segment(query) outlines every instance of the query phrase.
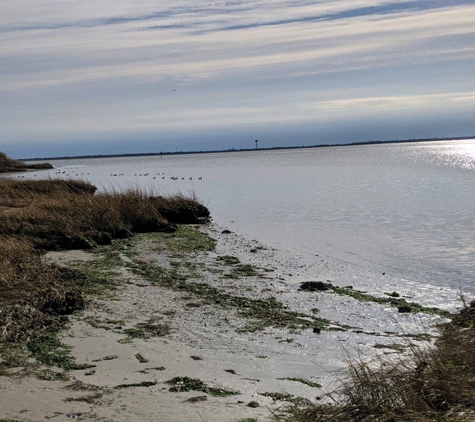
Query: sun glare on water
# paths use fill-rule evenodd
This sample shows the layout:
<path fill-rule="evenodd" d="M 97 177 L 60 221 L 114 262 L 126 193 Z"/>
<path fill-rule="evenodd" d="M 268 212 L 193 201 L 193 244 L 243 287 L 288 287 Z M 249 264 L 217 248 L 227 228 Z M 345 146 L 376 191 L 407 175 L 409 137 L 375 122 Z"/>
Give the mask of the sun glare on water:
<path fill-rule="evenodd" d="M 436 149 L 441 161 L 444 165 L 451 165 L 456 167 L 475 170 L 475 140 L 464 140 L 455 142 L 451 141 L 438 143 Z"/>

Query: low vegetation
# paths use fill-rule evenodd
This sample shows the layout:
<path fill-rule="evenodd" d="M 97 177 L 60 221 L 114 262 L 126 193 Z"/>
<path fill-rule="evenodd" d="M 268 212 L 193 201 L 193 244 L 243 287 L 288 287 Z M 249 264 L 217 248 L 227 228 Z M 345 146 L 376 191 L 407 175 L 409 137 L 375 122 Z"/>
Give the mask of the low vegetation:
<path fill-rule="evenodd" d="M 25 181 L 1 180 L 0 185 L 0 236 L 26 237 L 38 249 L 52 250 L 59 249 L 92 248 L 98 245 L 110 244 L 112 239 L 129 237 L 138 232 L 167 231 L 172 232 L 176 230 L 176 223 L 199 223 L 209 218 L 209 211 L 196 200 L 182 196 L 165 197 L 153 196 L 147 192 L 135 189 L 125 191 L 94 194 L 96 188 L 88 183 L 77 181 L 49 180 L 43 181 Z"/>
<path fill-rule="evenodd" d="M 29 241 L 23 237 L 10 237 L 0 236 L 0 341 L 14 342 L 23 340 L 50 327 L 58 325 L 64 320 L 64 316 L 84 306 L 84 298 L 75 287 L 82 281 L 82 276 L 66 269 L 47 265 Z"/>
<path fill-rule="evenodd" d="M 335 293 L 339 295 L 352 297 L 352 298 L 361 302 L 371 302 L 383 305 L 388 305 L 397 308 L 400 313 L 422 313 L 438 315 L 447 318 L 451 318 L 452 314 L 447 311 L 434 307 L 425 307 L 417 303 L 410 302 L 400 297 L 400 294 L 396 292 L 386 293 L 384 297 L 375 296 L 353 288 L 352 286 L 340 287 L 333 285 L 328 279 L 326 283 L 319 281 L 308 281 L 301 284 L 300 291 L 315 292 L 323 291 Z"/>
<path fill-rule="evenodd" d="M 200 391 L 216 397 L 226 397 L 232 395 L 237 395 L 241 393 L 235 391 L 218 388 L 209 387 L 206 383 L 197 378 L 181 377 L 176 377 L 172 379 L 165 382 L 171 385 L 169 391 L 173 392 L 196 391 Z"/>
<path fill-rule="evenodd" d="M 8 179 L 0 179 L 0 373 L 5 373 L 9 368 L 21 366 L 27 362 L 29 355 L 35 357 L 37 362 L 48 368 L 36 374 L 49 379 L 58 379 L 64 377 L 64 373 L 55 373 L 48 367 L 53 366 L 66 371 L 77 366 L 70 358 L 68 348 L 61 344 L 55 335 L 68 319 L 67 315 L 84 307 L 86 303 L 86 295 L 111 289 L 111 280 L 108 272 L 90 265 L 87 272 L 80 268 L 65 268 L 46 263 L 42 255 L 46 250 L 94 248 L 98 245 L 110 244 L 113 239 L 133 237 L 134 233 L 164 231 L 172 233 L 177 230 L 177 223 L 201 223 L 209 220 L 209 211 L 195 199 L 181 196 L 163 197 L 136 189 L 123 192 L 96 193 L 96 187 L 86 182 L 61 180 L 20 181 Z M 0 153 L 0 172 L 29 167 Z M 139 331 L 148 335 L 159 335 L 158 328 L 162 331 L 168 328 L 157 325 L 144 325 Z"/>
<path fill-rule="evenodd" d="M 467 306 L 450 322 L 439 327 L 440 335 L 433 345 L 420 346 L 412 344 L 409 355 L 382 355 L 371 361 L 362 359 L 349 361 L 348 370 L 334 391 L 324 396 L 322 400 L 315 403 L 293 403 L 280 412 L 277 416 L 278 421 L 307 422 L 321 422 L 325 421 L 345 422 L 356 421 L 401 422 L 405 421 L 422 422 L 437 421 L 466 422 L 475 420 L 475 339 L 475 300 L 471 306 Z"/>
<path fill-rule="evenodd" d="M 287 377 L 285 378 L 277 378 L 280 380 L 285 380 L 294 381 L 302 383 L 311 387 L 317 388 L 321 388 L 322 387 L 319 383 L 308 380 L 303 378 Z"/>
<path fill-rule="evenodd" d="M 448 318 L 452 316 L 449 312 L 435 307 L 425 307 L 417 303 L 411 302 L 399 297 L 396 291 L 386 297 L 377 297 L 352 288 L 332 286 L 333 291 L 338 294 L 341 295 L 349 296 L 357 300 L 364 302 L 371 302 L 385 305 L 386 304 L 399 309 L 400 312 L 422 313 L 439 315 Z M 398 296 L 394 296 L 396 293 Z"/>
<path fill-rule="evenodd" d="M 234 295 L 205 283 L 187 281 L 187 276 L 174 269 L 170 270 L 154 265 L 144 264 L 131 269 L 150 282 L 181 292 L 191 294 L 195 297 L 201 299 L 203 303 L 217 305 L 223 308 L 236 309 L 237 314 L 247 319 L 247 324 L 239 331 L 259 331 L 269 327 L 289 329 L 324 329 L 330 324 L 329 320 L 292 311 L 273 297 L 264 298 L 260 299 Z"/>
<path fill-rule="evenodd" d="M 42 169 L 50 169 L 54 167 L 49 163 L 31 164 L 30 165 L 26 164 L 21 161 L 9 158 L 4 152 L 0 152 L 0 173 L 8 173 L 21 172 L 33 169 L 35 170 Z"/>
<path fill-rule="evenodd" d="M 191 252 L 204 251 L 214 251 L 217 242 L 211 237 L 192 227 L 180 225 L 177 230 L 171 233 L 161 233 L 161 239 L 155 241 L 155 250 L 162 250 L 166 249 L 167 253 L 172 253 L 175 257 L 180 258 Z M 182 261 L 178 261 L 179 264 Z"/>

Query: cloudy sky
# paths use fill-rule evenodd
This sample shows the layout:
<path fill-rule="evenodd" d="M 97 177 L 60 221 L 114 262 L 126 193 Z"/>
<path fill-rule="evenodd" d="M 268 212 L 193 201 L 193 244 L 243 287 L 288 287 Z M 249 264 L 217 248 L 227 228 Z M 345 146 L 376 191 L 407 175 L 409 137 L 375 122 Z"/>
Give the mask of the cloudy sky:
<path fill-rule="evenodd" d="M 91 154 L 239 148 L 252 148 L 257 138 L 261 147 L 415 138 L 475 135 L 475 2 L 471 0 L 371 0 L 174 0 L 0 0 L 0 149 L 17 158 Z"/>

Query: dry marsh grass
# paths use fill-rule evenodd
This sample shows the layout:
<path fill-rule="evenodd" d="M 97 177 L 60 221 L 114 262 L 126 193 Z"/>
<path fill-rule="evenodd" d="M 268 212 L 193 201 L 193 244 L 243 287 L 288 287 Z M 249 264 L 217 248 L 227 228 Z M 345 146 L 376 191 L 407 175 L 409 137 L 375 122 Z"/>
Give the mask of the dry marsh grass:
<path fill-rule="evenodd" d="M 7 341 L 14 342 L 37 335 L 47 328 L 62 322 L 62 315 L 68 314 L 84 305 L 84 301 L 79 291 L 74 288 L 75 274 L 65 269 L 48 265 L 42 259 L 40 255 L 26 239 L 0 236 L 0 341 Z"/>
<path fill-rule="evenodd" d="M 25 171 L 29 169 L 49 169 L 53 168 L 51 164 L 47 163 L 35 164 L 27 165 L 21 161 L 9 158 L 4 152 L 0 152 L 0 173 L 5 173 L 18 172 Z"/>
<path fill-rule="evenodd" d="M 453 321 L 440 327 L 440 336 L 433 345 L 421 346 L 412 345 L 409 358 L 401 355 L 381 356 L 369 362 L 361 358 L 349 361 L 347 371 L 336 390 L 326 395 L 323 403 L 307 403 L 303 405 L 293 404 L 283 410 L 276 418 L 281 421 L 304 422 L 321 422 L 325 421 L 346 422 L 354 421 L 375 422 L 401 422 L 405 421 L 422 422 L 436 421 L 466 422 L 475 420 L 475 301 L 470 306 L 466 306 Z"/>
<path fill-rule="evenodd" d="M 175 223 L 200 223 L 209 220 L 209 210 L 195 199 L 178 196 L 167 198 L 154 196 L 147 192 L 136 189 L 124 191 L 95 194 L 96 188 L 87 182 L 58 180 L 20 181 L 0 179 L 0 341 L 18 341 L 38 333 L 47 328 L 61 323 L 63 316 L 85 305 L 80 287 L 84 275 L 46 264 L 39 251 L 45 250 L 91 248 L 99 244 L 109 244 L 115 238 L 126 238 L 137 232 L 176 231 Z"/>
<path fill-rule="evenodd" d="M 133 189 L 122 192 L 114 192 L 94 194 L 96 188 L 91 184 L 84 182 L 56 180 L 34 181 L 21 181 L 5 180 L 0 182 L 0 235 L 26 237 L 35 247 L 49 250 L 62 248 L 67 249 L 93 247 L 97 244 L 109 244 L 113 238 L 122 238 L 130 236 L 133 232 L 168 231 L 173 230 L 173 223 L 199 223 L 209 218 L 209 210 L 194 199 L 179 196 L 169 197 L 155 197 L 144 191 Z"/>

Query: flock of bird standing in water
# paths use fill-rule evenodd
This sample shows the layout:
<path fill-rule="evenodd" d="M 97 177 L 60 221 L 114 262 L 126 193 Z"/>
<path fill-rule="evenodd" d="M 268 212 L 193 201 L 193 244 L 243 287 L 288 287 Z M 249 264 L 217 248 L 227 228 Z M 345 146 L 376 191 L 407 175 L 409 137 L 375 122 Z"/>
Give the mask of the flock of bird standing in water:
<path fill-rule="evenodd" d="M 157 176 L 161 176 L 161 179 L 165 179 L 165 173 L 157 173 L 157 175 L 155 176 L 152 176 L 152 179 L 156 179 L 158 177 Z M 137 177 L 143 176 L 145 177 L 151 175 L 148 173 L 144 173 L 146 174 L 134 174 L 134 176 L 139 176 Z M 177 176 L 171 176 L 170 179 L 173 180 L 179 180 L 179 177 Z M 125 174 L 121 173 L 123 174 L 110 174 L 110 176 L 122 176 Z M 202 180 L 202 176 L 197 178 L 198 180 Z M 193 177 L 189 177 L 188 180 L 193 180 Z M 181 177 L 181 180 L 185 180 L 185 177 Z"/>
<path fill-rule="evenodd" d="M 79 173 L 78 171 L 74 171 L 80 168 L 76 166 L 75 170 L 71 170 L 55 169 L 53 174 L 66 177 L 77 177 L 90 175 L 90 173 L 83 173 L 85 172 Z M 150 173 L 135 173 L 134 176 L 137 177 L 145 177 L 152 176 L 152 179 L 157 179 L 157 177 L 161 177 L 161 179 L 165 179 L 165 173 L 157 173 L 155 176 Z M 175 181 L 180 179 L 183 180 L 193 180 L 193 177 L 185 177 L 171 176 L 170 179 Z M 110 173 L 109 176 L 113 177 L 122 176 L 126 175 L 123 173 Z M 194 180 L 203 180 L 202 176 L 199 177 Z M 18 175 L 17 178 L 24 178 L 24 175 Z M 34 174 L 33 177 L 37 177 L 37 174 Z"/>

